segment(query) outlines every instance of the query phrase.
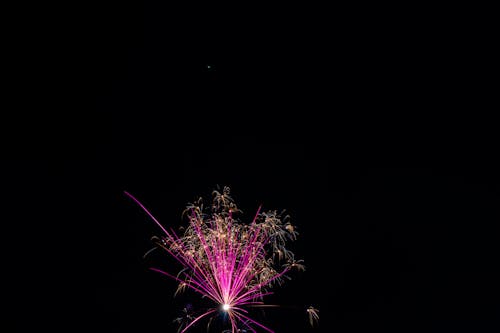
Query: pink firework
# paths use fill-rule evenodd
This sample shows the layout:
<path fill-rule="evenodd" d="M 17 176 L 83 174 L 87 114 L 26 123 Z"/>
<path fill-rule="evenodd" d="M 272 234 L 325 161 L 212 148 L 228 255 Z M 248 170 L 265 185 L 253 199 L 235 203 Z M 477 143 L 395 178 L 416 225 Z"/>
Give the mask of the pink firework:
<path fill-rule="evenodd" d="M 261 212 L 260 207 L 251 223 L 242 223 L 235 215 L 240 212 L 229 194 L 229 188 L 225 187 L 222 192 L 214 191 L 214 197 L 208 213 L 204 210 L 201 198 L 197 204 L 189 204 L 185 212 L 190 222 L 180 237 L 174 230 L 167 231 L 150 212 L 140 202 L 127 192 L 124 193 L 135 201 L 153 220 L 164 231 L 164 236 L 156 238 L 157 245 L 166 251 L 179 262 L 182 268 L 177 276 L 155 268 L 151 269 L 180 282 L 176 294 L 188 288 L 212 300 L 215 306 L 197 317 L 192 318 L 180 332 L 183 333 L 203 318 L 220 312 L 227 313 L 233 333 L 238 332 L 238 327 L 255 332 L 257 328 L 273 333 L 271 329 L 251 318 L 246 309 L 251 306 L 264 306 L 263 300 L 264 296 L 272 294 L 270 290 L 274 285 L 283 283 L 286 274 L 290 269 L 305 270 L 301 260 L 295 260 L 294 254 L 285 247 L 287 241 L 296 239 L 297 233 L 286 217 L 283 217 L 275 211 Z"/>

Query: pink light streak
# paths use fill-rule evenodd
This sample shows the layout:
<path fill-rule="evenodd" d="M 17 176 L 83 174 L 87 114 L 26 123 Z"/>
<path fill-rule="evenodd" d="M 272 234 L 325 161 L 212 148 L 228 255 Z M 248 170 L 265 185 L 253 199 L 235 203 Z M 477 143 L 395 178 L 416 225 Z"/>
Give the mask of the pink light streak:
<path fill-rule="evenodd" d="M 276 249 L 283 245 L 275 231 L 286 232 L 285 228 L 275 228 L 279 219 L 272 220 L 266 215 L 262 215 L 259 208 L 251 224 L 243 224 L 232 218 L 235 207 L 230 200 L 219 194 L 217 203 L 223 202 L 212 216 L 207 217 L 194 205 L 189 210 L 189 226 L 183 236 L 179 237 L 173 230 L 168 232 L 141 202 L 129 193 L 124 193 L 141 207 L 163 231 L 164 235 L 158 244 L 180 263 L 183 269 L 181 274 L 177 276 L 156 268 L 151 269 L 183 284 L 199 294 L 212 300 L 216 306 L 192 320 L 180 333 L 184 333 L 196 323 L 205 317 L 221 310 L 228 314 L 232 332 L 236 333 L 243 325 L 255 333 L 255 327 L 274 333 L 271 329 L 249 317 L 245 306 L 260 306 L 264 297 L 273 293 L 267 290 L 288 271 L 289 267 L 284 268 L 281 272 L 274 270 L 270 264 L 268 248 Z M 282 234 L 292 239 L 294 235 L 290 235 Z"/>

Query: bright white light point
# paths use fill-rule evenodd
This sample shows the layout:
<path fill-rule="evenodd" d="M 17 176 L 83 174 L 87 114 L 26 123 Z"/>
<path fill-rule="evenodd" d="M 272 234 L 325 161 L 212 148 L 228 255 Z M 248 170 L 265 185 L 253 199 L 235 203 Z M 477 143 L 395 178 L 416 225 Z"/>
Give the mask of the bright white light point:
<path fill-rule="evenodd" d="M 223 303 L 222 308 L 224 311 L 228 311 L 230 309 L 230 305 L 228 304 L 224 304 Z"/>

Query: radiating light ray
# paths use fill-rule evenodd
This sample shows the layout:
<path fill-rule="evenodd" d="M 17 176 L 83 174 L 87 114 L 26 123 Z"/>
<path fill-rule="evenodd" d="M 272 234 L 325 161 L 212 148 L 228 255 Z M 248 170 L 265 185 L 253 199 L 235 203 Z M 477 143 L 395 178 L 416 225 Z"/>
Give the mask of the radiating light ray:
<path fill-rule="evenodd" d="M 216 311 L 215 309 L 212 309 L 197 317 L 188 325 L 180 332 L 183 333 L 193 325 L 199 320 L 204 317 Z"/>
<path fill-rule="evenodd" d="M 293 253 L 284 247 L 286 241 L 296 239 L 297 233 L 292 225 L 276 211 L 262 212 L 260 205 L 251 223 L 245 224 L 233 216 L 240 211 L 229 195 L 229 188 L 225 187 L 222 192 L 214 191 L 214 197 L 209 210 L 203 208 L 201 200 L 196 204 L 191 204 L 186 208 L 188 225 L 180 236 L 173 229 L 167 230 L 160 223 L 142 203 L 129 193 L 125 192 L 163 231 L 164 236 L 156 238 L 157 247 L 162 248 L 183 267 L 177 275 L 155 268 L 150 269 L 179 282 L 176 294 L 188 288 L 216 303 L 214 307 L 192 320 L 180 333 L 185 332 L 197 322 L 208 316 L 219 312 L 226 313 L 232 332 L 238 332 L 241 327 L 256 333 L 258 328 L 273 333 L 273 330 L 249 317 L 249 308 L 260 307 L 275 307 L 275 305 L 264 305 L 263 298 L 273 293 L 269 290 L 277 284 L 281 284 L 287 273 L 293 268 L 303 268 L 302 261 L 295 260 Z M 284 254 L 275 259 L 276 248 Z M 317 311 L 312 316 L 316 319 Z"/>

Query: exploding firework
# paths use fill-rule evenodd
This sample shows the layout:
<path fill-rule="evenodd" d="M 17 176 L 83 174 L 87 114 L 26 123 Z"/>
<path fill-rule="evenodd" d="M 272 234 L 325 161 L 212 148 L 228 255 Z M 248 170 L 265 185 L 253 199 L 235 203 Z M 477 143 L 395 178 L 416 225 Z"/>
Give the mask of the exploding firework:
<path fill-rule="evenodd" d="M 196 204 L 189 204 L 184 212 L 188 219 L 188 225 L 180 236 L 172 229 L 166 230 L 150 212 L 135 198 L 130 193 L 124 192 L 143 209 L 164 232 L 163 236 L 154 238 L 156 245 L 166 251 L 179 262 L 182 268 L 177 275 L 154 268 L 150 268 L 179 282 L 175 295 L 188 288 L 213 301 L 216 305 L 197 316 L 184 316 L 189 321 L 182 320 L 182 325 L 179 329 L 180 333 L 184 333 L 196 323 L 205 318 L 220 313 L 227 314 L 231 332 L 255 332 L 258 328 L 272 333 L 272 330 L 249 316 L 248 307 L 265 306 L 263 300 L 265 296 L 272 294 L 271 290 L 275 285 L 280 285 L 288 278 L 287 273 L 293 269 L 301 271 L 305 269 L 302 260 L 296 260 L 293 252 L 286 248 L 286 242 L 295 240 L 298 234 L 288 217 L 276 211 L 261 212 L 260 206 L 251 223 L 244 223 L 234 216 L 240 212 L 230 195 L 230 188 L 226 187 L 220 192 L 214 190 L 212 203 L 208 209 L 204 207 L 201 198 Z M 311 324 L 318 319 L 317 310 L 311 307 L 307 311 Z"/>

